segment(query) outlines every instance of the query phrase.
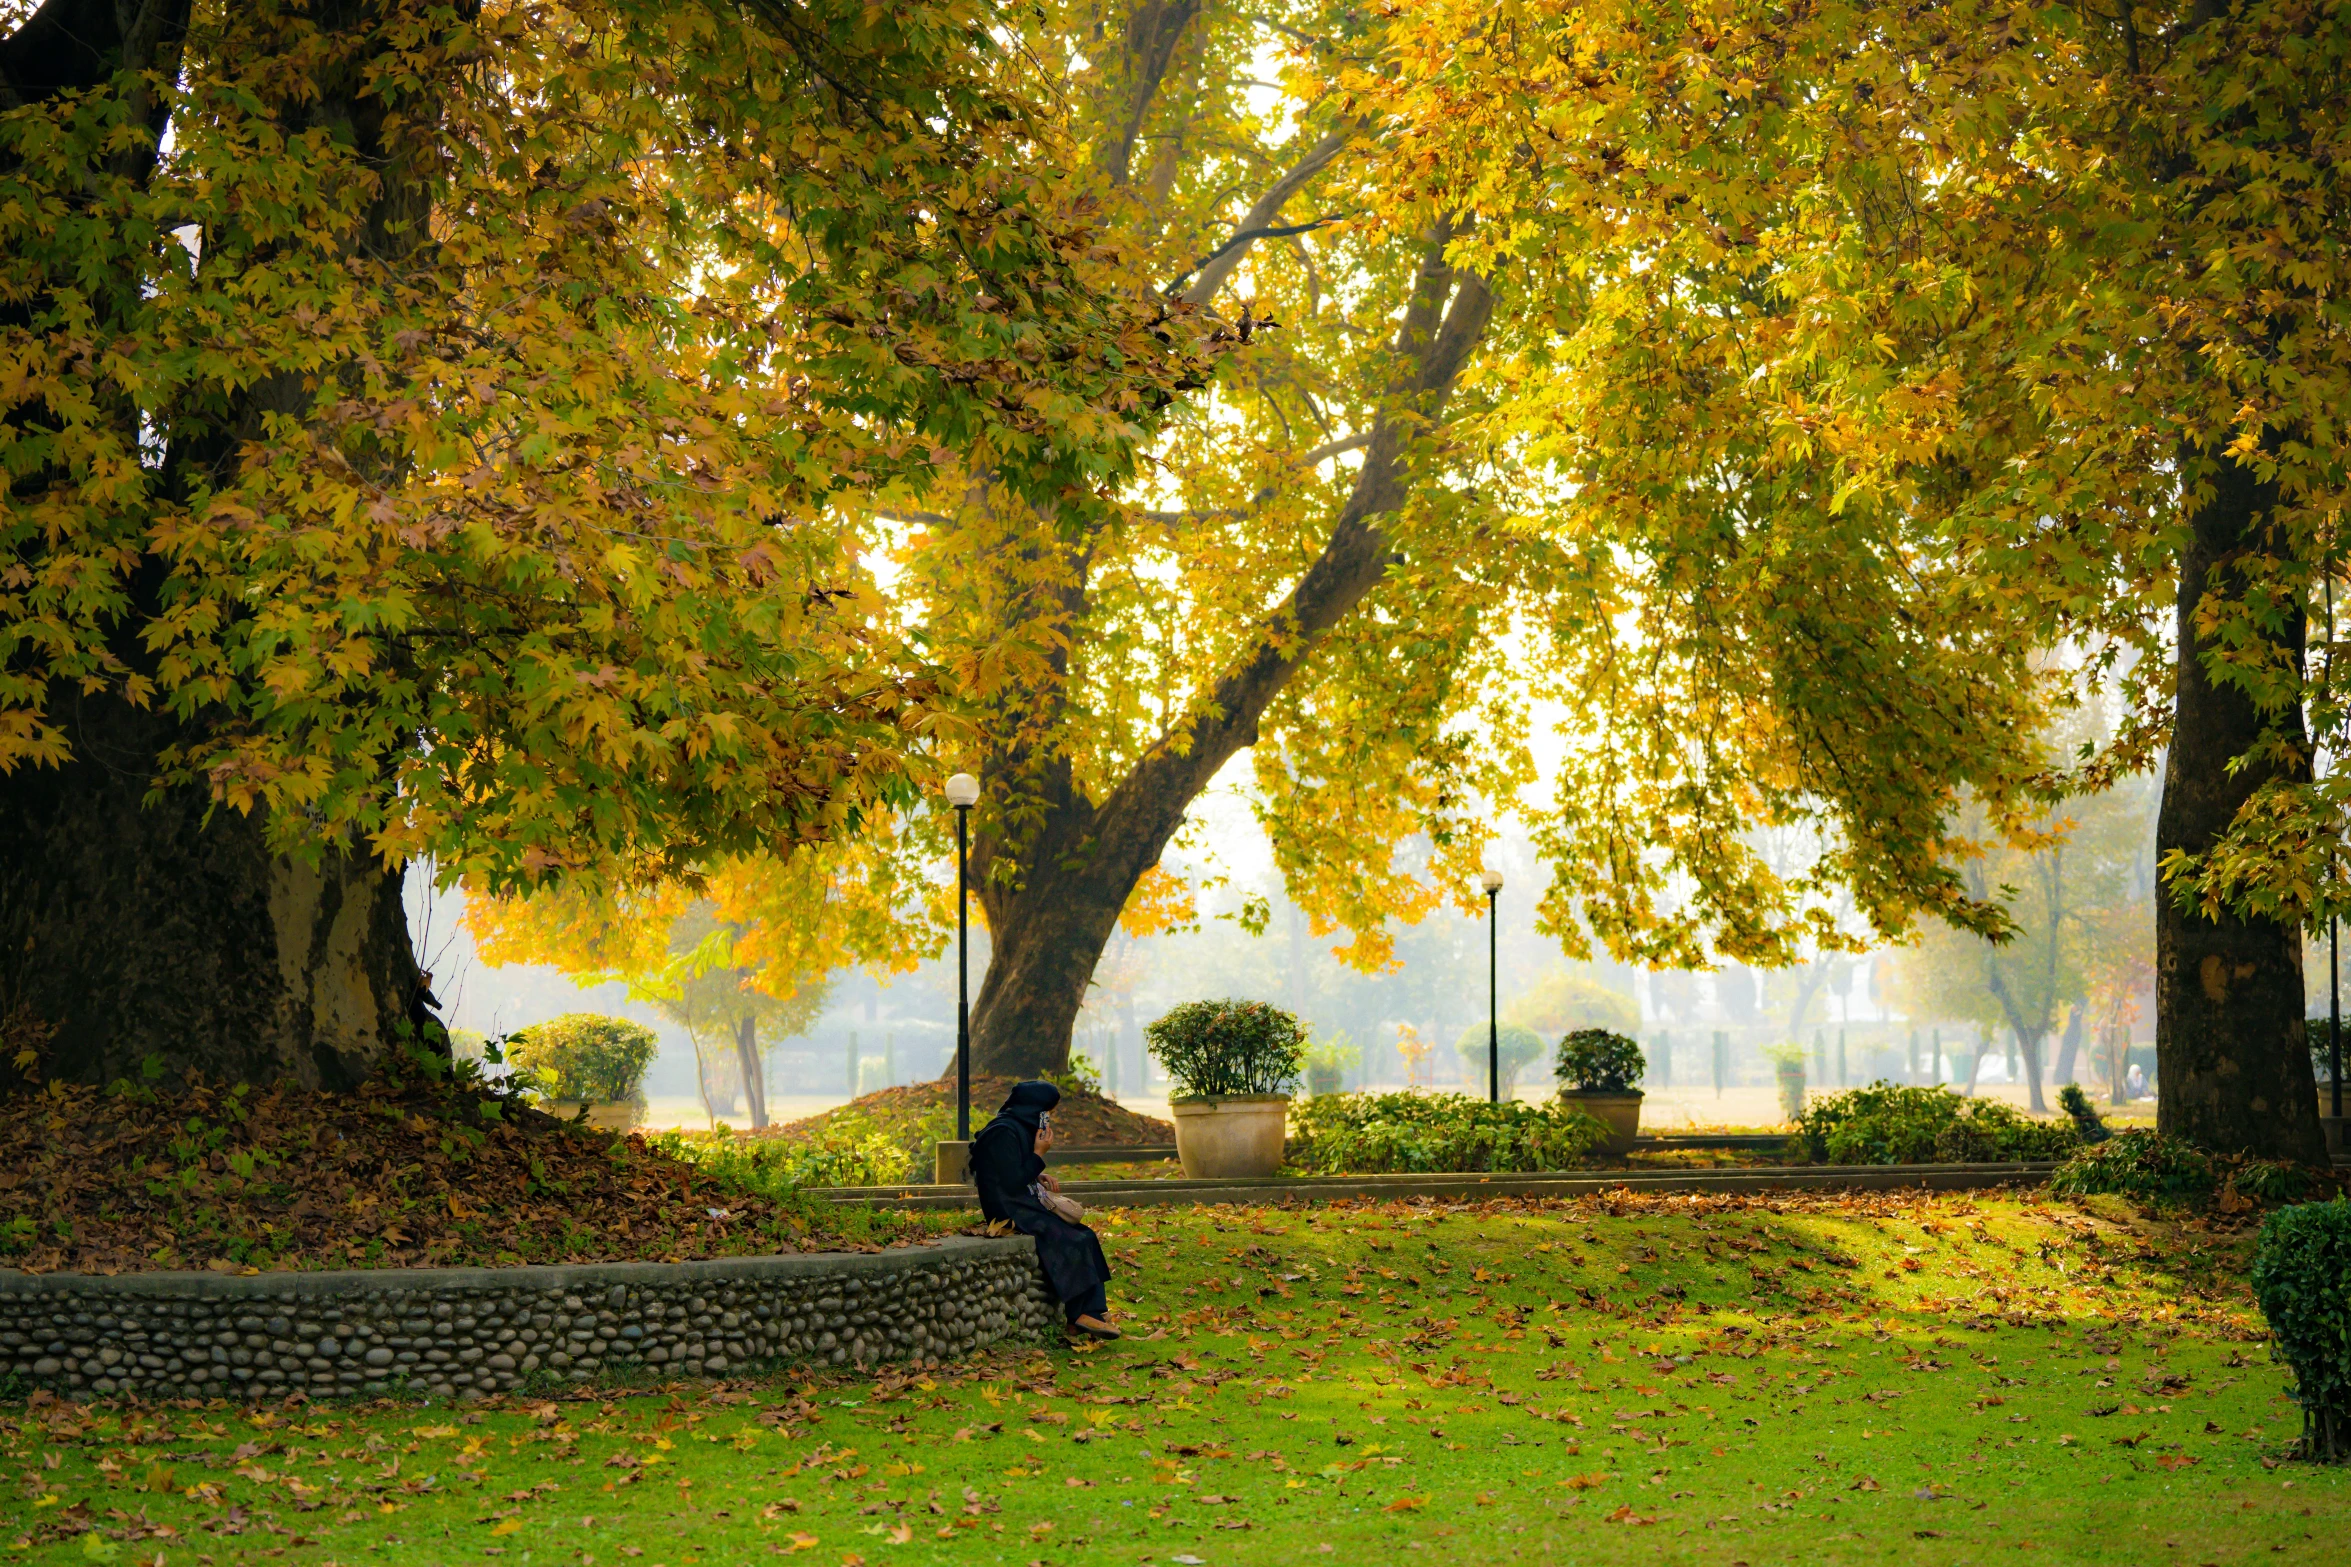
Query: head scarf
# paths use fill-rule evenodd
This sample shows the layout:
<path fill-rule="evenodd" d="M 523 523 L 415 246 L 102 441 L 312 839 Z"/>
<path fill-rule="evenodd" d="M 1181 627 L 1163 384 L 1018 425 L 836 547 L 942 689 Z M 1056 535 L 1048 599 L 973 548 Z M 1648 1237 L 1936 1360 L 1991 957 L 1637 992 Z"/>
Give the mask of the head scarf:
<path fill-rule="evenodd" d="M 999 1119 L 1009 1120 L 1021 1126 L 1033 1137 L 1038 1130 L 1043 1116 L 1057 1105 L 1061 1095 L 1060 1090 L 1049 1082 L 1034 1080 L 1016 1084 L 999 1110 Z"/>

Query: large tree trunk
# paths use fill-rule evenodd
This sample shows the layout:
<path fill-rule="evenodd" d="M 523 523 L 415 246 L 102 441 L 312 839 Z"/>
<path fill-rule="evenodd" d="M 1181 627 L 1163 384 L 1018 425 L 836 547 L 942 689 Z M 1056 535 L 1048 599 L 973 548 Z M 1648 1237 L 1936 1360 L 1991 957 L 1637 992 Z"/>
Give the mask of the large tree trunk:
<path fill-rule="evenodd" d="M 22 768 L 0 780 L 0 1013 L 23 1010 L 54 1029 L 44 1074 L 89 1083 L 136 1075 L 151 1055 L 171 1068 L 239 1082 L 290 1079 L 314 1087 L 346 1089 L 370 1074 L 409 1017 L 420 992 L 397 871 L 337 853 L 312 864 L 268 853 L 259 820 L 213 806 L 202 790 L 178 789 L 144 805 L 156 750 L 171 734 L 170 722 L 106 697 L 66 697 L 75 759 L 61 768 Z"/>
<path fill-rule="evenodd" d="M 2159 1130 L 2213 1149 L 2324 1165 L 2327 1157 L 2304 1030 L 2300 931 L 2268 919 L 2206 918 L 2163 888 L 2156 898 L 2156 1035 Z M 2225 460 L 2216 465 L 2213 495 L 2190 518 L 2191 536 L 2180 563 L 2177 614 L 2176 710 L 2157 828 L 2157 855 L 2204 853 L 2229 828 L 2247 797 L 2276 774 L 2279 764 L 2267 759 L 2230 771 L 2274 725 L 2299 740 L 2299 709 L 2266 716 L 2242 690 L 2212 680 L 2195 627 L 2197 607 L 2209 593 L 2225 597 L 2241 591 L 2228 569 L 2237 558 L 2265 549 L 2275 493 L 2246 468 Z M 2297 614 L 2279 639 L 2297 666 L 2302 655 L 2304 624 Z"/>

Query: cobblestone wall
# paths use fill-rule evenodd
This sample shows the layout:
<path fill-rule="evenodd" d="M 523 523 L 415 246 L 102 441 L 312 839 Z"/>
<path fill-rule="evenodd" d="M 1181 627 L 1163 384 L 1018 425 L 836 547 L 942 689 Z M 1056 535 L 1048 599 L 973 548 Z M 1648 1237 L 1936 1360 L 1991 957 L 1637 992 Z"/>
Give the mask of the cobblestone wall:
<path fill-rule="evenodd" d="M 1026 1238 L 956 1238 L 874 1254 L 820 1254 L 682 1263 L 221 1275 L 180 1273 L 112 1276 L 0 1274 L 0 1375 L 26 1385 L 161 1397 L 265 1397 L 301 1388 L 312 1395 L 383 1392 L 397 1383 L 447 1396 L 515 1388 L 535 1372 L 584 1381 L 601 1369 L 648 1367 L 683 1376 L 720 1375 L 762 1360 L 847 1364 L 954 1357 L 1002 1340 L 1044 1334 L 1060 1317 Z"/>

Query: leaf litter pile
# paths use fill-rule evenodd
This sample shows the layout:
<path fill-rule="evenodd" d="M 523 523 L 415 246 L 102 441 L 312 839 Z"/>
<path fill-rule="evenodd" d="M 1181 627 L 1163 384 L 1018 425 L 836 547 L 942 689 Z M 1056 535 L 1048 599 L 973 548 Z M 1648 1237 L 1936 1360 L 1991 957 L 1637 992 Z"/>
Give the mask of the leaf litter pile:
<path fill-rule="evenodd" d="M 2262 1563 L 2326 1558 L 2348 1477 L 2290 1459 L 2300 1423 L 2243 1288 L 2249 1229 L 2230 1220 L 2152 1220 L 2114 1201 L 1880 1194 L 1755 1199 L 1686 1197 L 1135 1210 L 1099 1215 L 1128 1339 L 1082 1350 L 1038 1346 L 961 1365 L 522 1395 L 457 1406 L 418 1403 L 0 1405 L 0 1464 L 17 1490 L 0 1545 L 33 1562 L 561 1562 L 585 1567 L 683 1567 L 789 1557 L 828 1567 L 981 1562 L 1217 1567 L 1402 1559 L 1604 1563 Z"/>
<path fill-rule="evenodd" d="M 819 1140 L 843 1125 L 871 1126 L 907 1146 L 927 1166 L 931 1142 L 952 1135 L 957 1090 L 952 1079 L 918 1081 L 869 1092 L 843 1105 L 762 1132 L 738 1134 L 748 1139 Z M 1064 1087 L 1052 1117 L 1057 1138 L 1065 1146 L 1093 1147 L 1173 1144 L 1173 1123 L 1137 1112 L 1099 1093 L 1074 1083 Z M 970 1087 L 974 1127 L 986 1121 L 1019 1080 L 1008 1076 L 975 1076 Z"/>
<path fill-rule="evenodd" d="M 914 1218 L 750 1194 L 630 1138 L 570 1125 L 460 1085 L 429 1079 L 333 1094 L 290 1087 L 260 1089 L 49 1086 L 43 1093 L 0 1099 L 0 1265 L 24 1270 L 111 1273 L 156 1269 L 330 1268 L 681 1259 L 868 1247 L 922 1237 L 927 1227 Z"/>

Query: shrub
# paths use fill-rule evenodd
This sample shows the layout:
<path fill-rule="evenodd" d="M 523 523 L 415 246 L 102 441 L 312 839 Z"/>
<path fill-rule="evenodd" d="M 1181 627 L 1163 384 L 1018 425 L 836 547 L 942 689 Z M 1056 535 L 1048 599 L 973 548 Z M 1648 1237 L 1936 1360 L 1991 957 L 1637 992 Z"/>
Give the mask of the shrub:
<path fill-rule="evenodd" d="M 1345 1034 L 1339 1034 L 1313 1044 L 1306 1053 L 1304 1072 L 1308 1093 L 1319 1096 L 1339 1093 L 1343 1090 L 1345 1073 L 1361 1063 L 1361 1049 L 1348 1042 Z"/>
<path fill-rule="evenodd" d="M 2339 1199 L 2288 1207 L 2270 1215 L 2263 1225 L 2252 1273 L 2252 1288 L 2271 1331 L 2275 1353 L 2291 1367 L 2295 1378 L 2294 1396 L 2304 1415 L 2303 1456 L 2333 1463 L 2351 1454 L 2351 1203 Z"/>
<path fill-rule="evenodd" d="M 2037 1121 L 1998 1101 L 1966 1098 L 1940 1087 L 1902 1087 L 1881 1081 L 1867 1087 L 1818 1099 L 1796 1116 L 1799 1140 L 1812 1160 L 1836 1164 L 1965 1163 L 2054 1158 L 2072 1153 L 2079 1145 L 2079 1134 L 2069 1125 Z"/>
<path fill-rule="evenodd" d="M 635 1100 L 646 1071 L 659 1052 L 657 1038 L 649 1028 L 624 1019 L 592 1013 L 574 1013 L 560 1016 L 516 1033 L 506 1042 L 505 1057 L 519 1072 L 529 1074 L 540 1091 L 550 1098 L 605 1103 Z"/>
<path fill-rule="evenodd" d="M 658 1133 L 649 1140 L 657 1150 L 701 1167 L 732 1186 L 776 1199 L 801 1189 L 892 1185 L 909 1179 L 916 1161 L 906 1146 L 868 1117 L 844 1112 L 828 1118 L 817 1133 L 803 1137 L 739 1137 L 730 1131 Z"/>
<path fill-rule="evenodd" d="M 1497 1040 L 1501 1087 L 1506 1096 L 1514 1089 L 1520 1070 L 1541 1059 L 1544 1049 L 1542 1037 L 1532 1029 L 1519 1024 L 1505 1023 L 1499 1027 Z M 1489 1026 L 1484 1022 L 1465 1029 L 1456 1041 L 1456 1049 L 1463 1058 L 1470 1080 L 1483 1084 L 1488 1068 Z"/>
<path fill-rule="evenodd" d="M 1186 1003 L 1175 1008 L 1146 1028 L 1149 1050 L 1176 1086 L 1176 1098 L 1191 1098 L 1293 1093 L 1306 1061 L 1304 1034 L 1293 1014 L 1259 1001 L 1223 1000 Z"/>
<path fill-rule="evenodd" d="M 1289 1162 L 1312 1173 L 1527 1172 L 1575 1168 L 1609 1136 L 1603 1124 L 1564 1104 L 1531 1105 L 1509 1101 L 1498 1104 L 1465 1095 L 1400 1092 L 1376 1095 L 1359 1093 L 1319 1096 L 1292 1107 Z"/>
<path fill-rule="evenodd" d="M 2215 1191 L 2219 1176 L 2212 1160 L 2190 1143 L 2145 1129 L 2125 1129 L 2103 1143 L 2079 1151 L 2052 1177 L 2051 1190 L 2065 1195 L 2119 1195 L 2152 1202 L 2201 1198 Z"/>
<path fill-rule="evenodd" d="M 2306 1041 L 2309 1048 L 2314 1074 L 2322 1085 L 2329 1082 L 2332 1065 L 2330 1043 L 2333 1025 L 2331 1015 L 2320 1015 L 2306 1019 Z M 2351 1037 L 2345 1040 L 2345 1054 L 2351 1057 Z"/>
<path fill-rule="evenodd" d="M 1806 1097 L 1805 1049 L 1800 1043 L 1789 1041 L 1764 1047 L 1762 1054 L 1774 1064 L 1776 1081 L 1784 1116 L 1788 1121 L 1800 1121 L 1804 1113 Z"/>
<path fill-rule="evenodd" d="M 2105 1141 L 2113 1135 L 2078 1084 L 2068 1083 L 2060 1088 L 2057 1098 L 2060 1108 L 2067 1114 L 2084 1144 L 2089 1145 Z"/>
<path fill-rule="evenodd" d="M 1045 1073 L 1046 1078 L 1066 1095 L 1081 1094 L 1093 1097 L 1102 1097 L 1104 1085 L 1100 1067 L 1092 1058 L 1073 1053 L 1062 1071 Z"/>
<path fill-rule="evenodd" d="M 2280 1206 L 2305 1202 L 2310 1198 L 2317 1182 L 2315 1173 L 2293 1162 L 2254 1159 L 2247 1162 L 2229 1175 L 2227 1183 L 2238 1195 L 2265 1206 Z"/>
<path fill-rule="evenodd" d="M 1555 1075 L 1563 1089 L 1571 1088 L 1588 1092 L 1627 1093 L 1640 1081 L 1645 1070 L 1645 1058 L 1637 1041 L 1606 1029 L 1577 1029 L 1562 1037 L 1555 1060 Z"/>

